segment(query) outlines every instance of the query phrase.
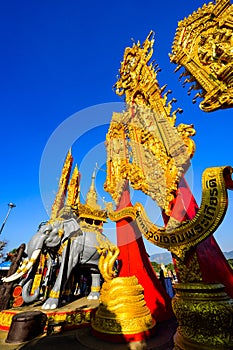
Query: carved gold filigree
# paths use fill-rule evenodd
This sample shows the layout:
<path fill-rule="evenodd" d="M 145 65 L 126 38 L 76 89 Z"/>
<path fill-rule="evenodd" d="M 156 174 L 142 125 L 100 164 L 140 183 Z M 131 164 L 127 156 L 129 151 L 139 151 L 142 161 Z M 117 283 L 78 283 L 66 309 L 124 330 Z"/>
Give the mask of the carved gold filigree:
<path fill-rule="evenodd" d="M 76 214 L 83 222 L 80 224 L 85 231 L 85 226 L 89 226 L 89 230 L 90 229 L 90 224 L 89 222 L 85 223 L 85 219 L 91 219 L 92 221 L 92 225 L 93 229 L 96 226 L 98 230 L 101 221 L 102 223 L 107 221 L 107 215 L 106 210 L 102 209 L 97 200 L 97 193 L 95 187 L 95 172 L 94 170 L 92 177 L 92 179 L 90 187 L 86 197 L 86 201 L 83 205 L 78 198 L 76 201 L 76 205 L 72 206 L 72 209 Z"/>
<path fill-rule="evenodd" d="M 190 137 L 196 133 L 192 125 L 181 124 L 175 127 L 176 111 L 171 114 L 172 104 L 176 99 L 167 102 L 168 92 L 163 95 L 164 88 L 160 88 L 157 79 L 157 73 L 154 66 L 150 62 L 153 52 L 153 32 L 151 32 L 142 45 L 138 42 L 133 44 L 132 48 L 126 48 L 120 70 L 120 77 L 115 85 L 116 93 L 120 96 L 124 94 L 127 105 L 126 111 L 122 113 L 113 113 L 112 119 L 106 139 L 107 157 L 107 176 L 105 186 L 105 190 L 109 192 L 117 205 L 126 179 L 130 180 L 130 184 L 134 189 L 141 190 L 155 200 L 168 216 L 171 214 L 171 203 L 174 199 L 180 178 L 184 175 L 190 164 L 190 159 L 194 154 L 195 146 Z"/>
<path fill-rule="evenodd" d="M 197 254 L 195 253 L 192 254 L 194 255 L 189 256 L 188 263 L 187 261 L 185 265 L 179 258 L 176 258 L 176 265 L 177 271 L 179 271 L 180 282 L 184 283 L 197 282 L 201 282 L 202 280 L 202 275 L 200 269 L 199 263 L 197 258 Z"/>
<path fill-rule="evenodd" d="M 223 285 L 219 284 L 189 283 L 177 283 L 174 287 L 176 291 L 175 296 L 172 301 L 173 310 L 178 321 L 179 325 L 175 337 L 174 336 L 176 349 L 231 349 L 233 345 L 233 333 L 232 329 L 233 315 L 233 300 L 225 293 Z"/>
<path fill-rule="evenodd" d="M 233 103 L 233 55 L 232 51 L 233 41 L 233 5 L 231 5 L 230 0 L 218 0 L 216 4 L 210 3 L 202 7 L 188 17 L 179 22 L 172 48 L 172 53 L 170 56 L 171 61 L 185 68 L 185 72 L 181 76 L 186 76 L 190 75 L 190 77 L 185 79 L 184 83 L 188 82 L 194 83 L 189 89 L 188 94 L 193 90 L 203 90 L 197 94 L 193 101 L 195 102 L 197 97 L 204 98 L 199 107 L 204 111 L 210 112 L 220 108 L 225 108 L 232 107 Z"/>

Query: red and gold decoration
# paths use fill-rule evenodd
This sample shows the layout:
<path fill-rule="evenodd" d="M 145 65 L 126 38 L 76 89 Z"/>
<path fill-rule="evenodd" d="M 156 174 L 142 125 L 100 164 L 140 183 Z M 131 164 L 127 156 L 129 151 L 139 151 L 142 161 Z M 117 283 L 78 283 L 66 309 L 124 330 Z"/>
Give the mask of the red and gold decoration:
<path fill-rule="evenodd" d="M 98 301 L 87 301 L 85 298 L 85 302 L 74 302 L 69 305 L 60 308 L 54 311 L 50 311 L 42 310 L 47 316 L 47 323 L 59 323 L 65 320 L 65 329 L 68 330 L 75 329 L 81 327 L 90 326 L 92 318 L 93 318 L 96 311 L 98 307 L 99 303 Z M 36 308 L 34 304 L 32 307 L 28 306 L 29 307 L 15 307 L 11 309 L 1 311 L 0 316 L 0 330 L 5 331 L 9 331 L 11 324 L 13 316 L 21 312 L 39 310 L 39 306 Z"/>
<path fill-rule="evenodd" d="M 232 189 L 232 167 L 208 168 L 203 174 L 203 196 L 200 210 L 184 178 L 185 173 L 188 168 L 190 158 L 194 155 L 195 145 L 191 138 L 196 133 L 192 125 L 175 125 L 177 111 L 171 113 L 171 105 L 174 99 L 167 103 L 167 93 L 163 94 L 164 88 L 159 87 L 153 65 L 150 61 L 152 55 L 153 33 L 150 33 L 146 40 L 142 45 L 134 43 L 132 48 L 126 48 L 121 66 L 119 79 L 115 85 L 117 94 L 121 96 L 124 94 L 127 105 L 126 111 L 122 113 L 114 113 L 107 137 L 107 176 L 105 188 L 112 196 L 116 204 L 115 212 L 109 205 L 108 212 L 110 219 L 117 222 L 117 237 L 120 250 L 119 260 L 121 264 L 120 275 L 125 276 L 135 275 L 141 278 L 141 274 L 132 265 L 137 257 L 137 249 L 144 252 L 144 248 L 135 246 L 132 250 L 132 241 L 139 241 L 141 232 L 151 242 L 172 252 L 180 284 L 193 285 L 194 291 L 187 286 L 187 292 L 184 297 L 190 302 L 186 309 L 190 316 L 200 289 L 204 290 L 208 301 L 208 290 L 212 290 L 205 282 L 219 282 L 224 284 L 228 293 L 232 294 L 232 272 L 219 248 L 212 235 L 223 219 L 227 208 L 227 189 Z M 149 220 L 142 205 L 137 203 L 133 207 L 130 201 L 128 182 L 134 189 L 141 190 L 155 200 L 162 211 L 165 227 L 157 227 Z M 175 299 L 173 303 L 173 309 L 179 322 L 179 327 L 177 333 L 177 339 L 183 339 L 184 348 L 175 343 L 175 349 L 214 349 L 216 344 L 216 339 L 206 345 L 201 344 L 200 339 L 194 335 L 187 340 L 182 330 L 184 323 L 189 324 L 189 320 L 185 316 L 184 312 L 180 318 Z M 173 57 L 179 52 L 181 58 L 187 58 L 187 63 L 191 68 L 192 59 L 189 55 L 198 42 L 191 34 L 189 38 L 189 50 L 183 54 L 181 44 L 177 39 Z M 190 25 L 190 31 L 194 28 L 193 35 L 202 30 L 201 21 L 195 20 L 215 6 L 211 4 L 193 16 L 188 18 L 185 23 Z M 225 317 L 227 323 L 232 324 L 232 300 L 228 297 L 228 307 L 231 312 L 224 315 L 226 309 L 222 309 L 217 296 L 213 309 L 219 311 L 220 317 Z M 216 5 L 215 16 L 209 16 L 209 21 L 216 19 L 228 5 L 228 1 L 218 1 Z M 201 315 L 202 311 L 195 313 L 195 324 L 199 325 L 200 334 L 205 324 Z M 147 298 L 148 284 L 145 288 L 145 299 L 153 315 L 157 315 Z M 228 349 L 232 347 L 232 335 L 226 337 L 224 347 Z M 212 93 L 211 106 L 215 109 L 220 107 L 215 104 L 216 90 Z M 212 272 L 216 265 L 215 257 L 221 264 L 220 268 L 214 277 Z M 193 70 L 198 78 L 204 73 L 195 66 Z M 227 93 L 230 87 L 228 83 L 228 87 L 221 90 L 218 84 L 218 92 Z M 182 40 L 187 43 L 186 37 L 187 33 L 186 28 L 182 33 Z M 211 312 L 212 304 L 207 302 L 205 307 Z M 214 32 L 214 28 L 210 26 L 205 34 Z M 207 106 L 210 95 L 206 95 L 207 99 L 202 106 Z M 230 25 L 230 12 L 228 12 L 229 21 L 220 23 Z M 156 299 L 156 293 L 149 295 Z M 221 103 L 221 108 L 229 105 Z M 202 287 L 194 287 L 198 282 Z M 143 256 L 142 265 L 147 257 Z M 182 63 L 187 68 L 185 59 Z M 196 80 L 191 77 L 190 81 Z M 203 330 L 202 336 L 206 335 Z"/>

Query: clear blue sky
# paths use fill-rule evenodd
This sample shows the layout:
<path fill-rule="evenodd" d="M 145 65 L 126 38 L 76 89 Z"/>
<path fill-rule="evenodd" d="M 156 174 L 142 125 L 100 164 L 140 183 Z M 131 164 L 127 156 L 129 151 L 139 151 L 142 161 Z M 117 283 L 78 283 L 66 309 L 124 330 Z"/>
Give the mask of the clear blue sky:
<path fill-rule="evenodd" d="M 96 159 L 101 166 L 104 161 L 102 156 L 104 137 L 113 107 L 117 109 L 123 101 L 113 92 L 112 87 L 116 80 L 125 47 L 132 44 L 131 38 L 143 42 L 151 29 L 155 31 L 154 57 L 163 71 L 157 76 L 161 86 L 166 83 L 173 92 L 171 98 L 175 97 L 178 101 L 175 106 L 183 108 L 184 113 L 178 117 L 177 122 L 194 123 L 197 133 L 195 139 L 197 150 L 192 162 L 191 175 L 193 192 L 199 204 L 201 197 L 201 175 L 205 167 L 227 165 L 233 165 L 231 146 L 233 127 L 232 109 L 223 110 L 209 114 L 200 111 L 198 104 L 192 105 L 192 97 L 187 96 L 187 88 L 183 88 L 178 80 L 179 73 L 174 74 L 175 65 L 170 63 L 168 55 L 171 51 L 171 47 L 178 21 L 204 5 L 203 1 L 159 1 L 149 0 L 145 2 L 124 0 L 112 1 L 43 0 L 39 2 L 11 0 L 0 3 L 1 82 L 0 106 L 1 124 L 0 223 L 4 220 L 10 201 L 17 204 L 12 211 L 0 239 L 8 239 L 8 250 L 17 247 L 23 242 L 27 243 L 40 222 L 48 219 L 46 210 L 57 188 L 57 182 L 67 149 L 72 145 L 75 160 L 82 168 L 82 190 L 84 194 L 90 184 L 91 170 L 85 171 L 86 163 L 93 169 Z M 232 228 L 233 196 L 230 192 L 229 207 L 225 220 L 215 236 L 221 248 L 225 251 L 233 250 Z M 104 177 L 104 173 L 97 178 L 99 195 L 104 196 L 101 181 Z M 146 244 L 149 254 L 159 251 L 157 247 Z M 68 124 L 68 130 L 63 134 L 64 129 Z M 81 135 L 88 130 L 85 136 Z"/>

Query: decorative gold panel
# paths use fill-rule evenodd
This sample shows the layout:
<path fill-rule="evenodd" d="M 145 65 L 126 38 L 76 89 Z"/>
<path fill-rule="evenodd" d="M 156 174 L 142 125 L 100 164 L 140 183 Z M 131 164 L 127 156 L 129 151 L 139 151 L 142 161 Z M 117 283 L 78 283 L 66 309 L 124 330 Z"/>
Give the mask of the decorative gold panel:
<path fill-rule="evenodd" d="M 172 52 L 170 56 L 171 62 L 178 64 L 178 69 L 183 66 L 186 71 L 180 75 L 186 77 L 184 84 L 187 82 L 194 84 L 189 88 L 188 94 L 193 90 L 200 90 L 194 98 L 193 103 L 198 96 L 204 99 L 200 104 L 200 108 L 204 111 L 209 112 L 221 108 L 228 108 L 233 106 L 233 54 L 232 50 L 233 46 L 233 5 L 231 5 L 230 0 L 217 0 L 215 4 L 211 2 L 196 11 L 183 20 L 179 22 L 172 48 Z"/>
<path fill-rule="evenodd" d="M 167 215 L 171 215 L 171 205 L 180 180 L 190 165 L 190 158 L 194 155 L 195 145 L 191 138 L 195 133 L 193 125 L 181 124 L 175 125 L 177 112 L 181 112 L 181 108 L 171 113 L 172 105 L 176 100 L 167 101 L 167 97 L 170 91 L 163 94 L 165 87 L 160 88 L 157 79 L 157 73 L 155 65 L 150 61 L 153 53 L 153 32 L 151 32 L 142 45 L 138 42 L 126 48 L 120 70 L 120 76 L 115 85 L 117 95 L 125 95 L 126 109 L 123 113 L 113 113 L 112 119 L 106 139 L 107 157 L 107 176 L 105 184 L 105 190 L 110 193 L 113 199 L 118 204 L 126 180 L 129 180 L 132 187 L 143 192 L 148 195 L 164 210 Z"/>

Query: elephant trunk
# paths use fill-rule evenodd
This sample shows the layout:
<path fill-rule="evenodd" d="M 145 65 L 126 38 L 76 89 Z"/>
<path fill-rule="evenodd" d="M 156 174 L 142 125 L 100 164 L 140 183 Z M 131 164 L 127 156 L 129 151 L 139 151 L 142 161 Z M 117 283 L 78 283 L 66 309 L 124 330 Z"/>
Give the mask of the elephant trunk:
<path fill-rule="evenodd" d="M 23 287 L 22 292 L 22 297 L 25 303 L 28 304 L 33 302 L 37 300 L 39 296 L 39 290 L 41 289 L 37 288 L 34 293 L 35 294 L 30 294 L 31 289 L 33 282 L 33 278 L 30 278 L 25 284 Z"/>
<path fill-rule="evenodd" d="M 30 259 L 25 259 L 25 261 L 20 265 L 18 269 L 13 275 L 6 277 L 2 278 L 2 281 L 5 282 L 10 282 L 14 281 L 18 279 L 27 273 L 32 267 L 37 260 L 40 254 L 41 250 L 42 249 L 38 249 L 34 251 Z"/>

